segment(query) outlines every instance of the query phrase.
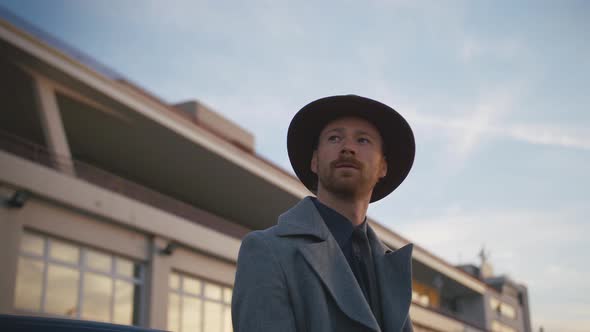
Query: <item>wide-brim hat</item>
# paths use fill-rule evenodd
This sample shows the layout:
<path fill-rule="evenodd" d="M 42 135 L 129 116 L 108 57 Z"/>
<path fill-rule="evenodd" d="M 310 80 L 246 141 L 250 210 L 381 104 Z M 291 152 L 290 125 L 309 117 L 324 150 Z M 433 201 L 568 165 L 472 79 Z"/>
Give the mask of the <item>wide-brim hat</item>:
<path fill-rule="evenodd" d="M 288 152 L 291 164 L 298 178 L 312 193 L 317 194 L 317 176 L 311 169 L 311 160 L 313 152 L 316 148 L 320 132 L 330 122 L 336 119 L 347 116 L 359 117 L 367 120 L 377 128 L 381 135 L 385 155 L 388 167 L 386 176 L 379 181 L 374 187 L 370 202 L 378 201 L 394 191 L 406 178 L 413 164 L 415 153 L 415 142 L 413 133 L 408 123 L 401 115 L 392 108 L 380 102 L 368 98 L 355 95 L 340 95 L 322 98 L 312 102 L 303 107 L 294 117 L 289 125 L 287 140 Z"/>

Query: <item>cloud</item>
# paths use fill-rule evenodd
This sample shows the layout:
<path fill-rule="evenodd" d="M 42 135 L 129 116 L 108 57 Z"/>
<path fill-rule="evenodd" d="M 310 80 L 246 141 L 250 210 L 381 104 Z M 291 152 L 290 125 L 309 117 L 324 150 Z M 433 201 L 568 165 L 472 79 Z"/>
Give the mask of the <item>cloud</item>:
<path fill-rule="evenodd" d="M 506 138 L 531 144 L 585 150 L 590 151 L 590 135 L 579 128 L 572 126 L 560 126 L 548 124 L 516 124 L 491 122 L 500 115 L 494 112 L 494 105 L 482 103 L 475 107 L 475 111 L 472 115 L 467 114 L 459 117 L 443 117 L 421 114 L 414 112 L 409 115 L 410 120 L 418 126 L 423 126 L 441 130 L 447 133 L 451 133 L 452 139 L 450 143 L 460 156 L 464 157 L 475 148 L 484 137 L 497 138 Z"/>
<path fill-rule="evenodd" d="M 498 135 L 501 121 L 505 116 L 513 111 L 516 98 L 521 90 L 521 84 L 512 84 L 511 86 L 495 90 L 491 89 L 473 102 L 460 105 L 448 106 L 445 117 L 418 112 L 415 108 L 407 114 L 408 119 L 418 130 L 425 129 L 426 135 L 441 134 L 447 138 L 446 143 L 447 150 L 445 155 L 450 157 L 447 161 L 460 166 L 477 148 L 484 140 Z"/>
<path fill-rule="evenodd" d="M 553 146 L 586 150 L 590 150 L 590 135 L 576 128 L 569 128 L 543 124 L 539 125 L 530 125 L 512 125 L 502 129 L 497 129 L 500 135 L 504 135 L 514 139 L 532 144 Z"/>
<path fill-rule="evenodd" d="M 493 57 L 491 58 L 510 60 L 518 56 L 527 55 L 527 49 L 524 43 L 514 39 L 485 40 L 480 37 L 476 38 L 470 37 L 463 38 L 463 40 L 458 51 L 459 57 L 465 63 L 474 61 L 484 57 Z"/>
<path fill-rule="evenodd" d="M 459 123 L 454 124 L 462 129 L 451 132 L 450 151 L 454 151 L 459 160 L 464 160 L 477 146 L 487 132 L 489 132 L 495 122 L 503 115 L 511 111 L 513 100 L 514 98 L 512 93 L 503 93 L 484 97 L 471 109 L 466 109 Z"/>

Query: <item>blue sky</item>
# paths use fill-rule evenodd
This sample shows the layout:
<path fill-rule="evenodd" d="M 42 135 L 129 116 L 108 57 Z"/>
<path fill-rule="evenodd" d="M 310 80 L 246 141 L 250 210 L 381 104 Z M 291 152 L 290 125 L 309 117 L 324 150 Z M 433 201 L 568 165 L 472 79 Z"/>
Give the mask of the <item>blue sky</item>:
<path fill-rule="evenodd" d="M 305 103 L 326 95 L 354 93 L 381 100 L 405 115 L 414 129 L 418 146 L 415 166 L 406 182 L 388 198 L 370 206 L 370 216 L 452 263 L 477 262 L 477 251 L 485 244 L 497 273 L 505 273 L 529 286 L 534 328 L 544 325 L 546 331 L 587 331 L 590 327 L 590 268 L 587 263 L 590 251 L 590 206 L 590 129 L 590 45 L 588 41 L 590 5 L 587 1 L 326 1 L 254 1 L 242 2 L 209 1 L 46 1 L 0 0 L 1 5 L 38 27 L 86 53 L 170 103 L 197 98 L 255 134 L 258 153 L 290 171 L 284 139 L 290 119 Z"/>

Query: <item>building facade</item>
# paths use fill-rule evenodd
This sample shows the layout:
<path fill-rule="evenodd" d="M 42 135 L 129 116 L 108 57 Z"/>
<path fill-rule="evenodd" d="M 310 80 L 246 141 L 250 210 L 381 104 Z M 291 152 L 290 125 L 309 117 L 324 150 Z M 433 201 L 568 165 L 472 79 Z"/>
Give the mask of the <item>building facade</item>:
<path fill-rule="evenodd" d="M 236 261 L 241 239 L 247 232 L 272 226 L 279 215 L 309 193 L 296 178 L 256 154 L 253 135 L 195 100 L 171 106 L 81 54 L 6 12 L 0 12 L 0 197 L 0 261 L 3 271 L 0 275 L 0 313 L 83 319 L 180 331 L 232 331 L 230 306 Z M 416 331 L 530 331 L 527 288 L 504 278 L 487 279 L 451 265 L 416 245 L 413 257 L 413 300 L 411 314 Z M 369 220 L 388 247 L 398 248 L 410 242 L 375 221 Z"/>

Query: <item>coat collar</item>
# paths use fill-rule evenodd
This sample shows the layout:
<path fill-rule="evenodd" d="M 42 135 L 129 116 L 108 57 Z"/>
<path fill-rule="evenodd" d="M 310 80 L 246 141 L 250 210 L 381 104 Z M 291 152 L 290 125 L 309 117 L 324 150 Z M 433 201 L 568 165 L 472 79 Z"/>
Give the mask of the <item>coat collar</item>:
<path fill-rule="evenodd" d="M 316 272 L 342 311 L 352 319 L 376 331 L 381 331 L 377 322 L 340 248 L 328 229 L 310 197 L 306 197 L 292 208 L 280 216 L 276 234 L 280 236 L 309 236 L 317 238 L 317 241 L 300 245 L 299 250 L 305 259 Z M 367 232 L 374 256 L 375 268 L 379 286 L 383 316 L 383 331 L 397 331 L 401 330 L 408 316 L 409 307 L 411 300 L 411 262 L 412 244 L 407 245 L 393 252 L 382 244 L 369 225 Z"/>
<path fill-rule="evenodd" d="M 278 226 L 276 233 L 279 236 L 294 236 L 298 235 L 309 236 L 313 236 L 321 240 L 325 241 L 330 238 L 330 233 L 328 229 L 312 201 L 311 197 L 306 197 L 283 214 L 278 217 Z"/>
<path fill-rule="evenodd" d="M 373 229 L 369 227 L 367 233 L 372 249 L 381 302 L 383 322 L 383 331 L 401 331 L 409 316 L 409 311 L 412 295 L 412 258 L 413 244 L 408 244 L 394 251 L 386 247 L 377 237 Z"/>

